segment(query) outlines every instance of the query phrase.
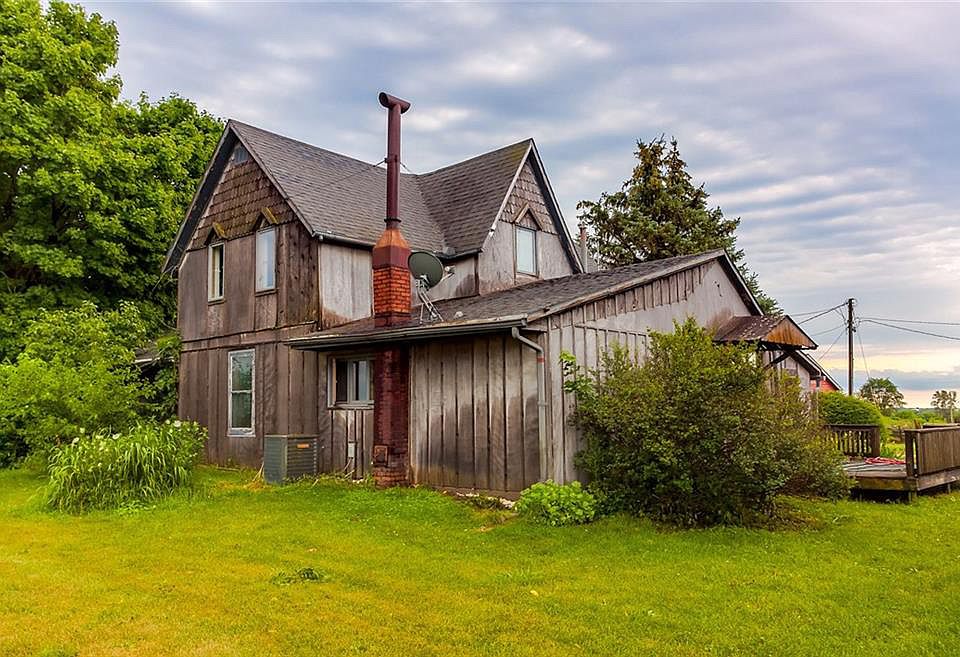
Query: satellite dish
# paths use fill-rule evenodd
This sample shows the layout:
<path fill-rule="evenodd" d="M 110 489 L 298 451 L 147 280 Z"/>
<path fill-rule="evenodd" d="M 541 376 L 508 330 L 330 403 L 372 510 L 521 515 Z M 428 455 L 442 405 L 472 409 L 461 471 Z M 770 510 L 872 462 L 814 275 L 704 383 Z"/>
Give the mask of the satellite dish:
<path fill-rule="evenodd" d="M 408 267 L 415 280 L 422 281 L 427 289 L 429 289 L 437 285 L 444 277 L 444 268 L 439 259 L 430 252 L 422 251 L 416 251 L 411 253 L 408 259 Z"/>

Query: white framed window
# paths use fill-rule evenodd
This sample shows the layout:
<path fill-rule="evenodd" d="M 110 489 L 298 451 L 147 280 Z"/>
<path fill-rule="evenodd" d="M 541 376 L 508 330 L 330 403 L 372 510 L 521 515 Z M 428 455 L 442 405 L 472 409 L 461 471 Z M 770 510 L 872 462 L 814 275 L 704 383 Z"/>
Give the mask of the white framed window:
<path fill-rule="evenodd" d="M 254 422 L 255 350 L 248 350 L 229 352 L 228 391 L 228 434 L 238 436 L 252 435 L 254 431 Z"/>
<path fill-rule="evenodd" d="M 213 301 L 224 299 L 224 243 L 211 244 L 208 248 L 208 265 L 209 269 L 208 280 L 208 300 Z"/>
<path fill-rule="evenodd" d="M 537 235 L 535 230 L 530 229 L 519 226 L 516 226 L 515 240 L 516 254 L 516 272 L 534 275 L 538 275 L 537 260 Z"/>
<path fill-rule="evenodd" d="M 275 227 L 270 227 L 256 232 L 256 292 L 274 290 L 276 286 L 276 251 L 277 231 Z"/>
<path fill-rule="evenodd" d="M 374 391 L 373 375 L 374 361 L 370 356 L 351 356 L 332 359 L 330 367 L 330 384 L 329 397 L 331 406 L 369 406 L 373 405 Z"/>

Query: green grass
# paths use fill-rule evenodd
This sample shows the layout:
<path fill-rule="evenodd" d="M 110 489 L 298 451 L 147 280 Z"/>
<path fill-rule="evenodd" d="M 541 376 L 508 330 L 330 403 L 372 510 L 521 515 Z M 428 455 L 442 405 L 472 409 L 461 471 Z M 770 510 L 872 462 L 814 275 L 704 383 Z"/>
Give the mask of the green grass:
<path fill-rule="evenodd" d="M 481 511 L 427 490 L 378 491 L 338 482 L 271 488 L 248 485 L 249 474 L 202 469 L 202 491 L 132 513 L 98 512 L 80 517 L 40 511 L 39 479 L 23 471 L 0 471 L 0 656 L 66 655 L 568 655 L 949 655 L 960 643 L 960 494 L 927 498 L 914 505 L 845 502 L 837 504 L 798 503 L 799 512 L 813 519 L 797 529 L 775 531 L 738 529 L 671 531 L 629 518 L 611 518 L 587 526 L 553 529 L 514 519 L 498 524 L 499 511 Z"/>

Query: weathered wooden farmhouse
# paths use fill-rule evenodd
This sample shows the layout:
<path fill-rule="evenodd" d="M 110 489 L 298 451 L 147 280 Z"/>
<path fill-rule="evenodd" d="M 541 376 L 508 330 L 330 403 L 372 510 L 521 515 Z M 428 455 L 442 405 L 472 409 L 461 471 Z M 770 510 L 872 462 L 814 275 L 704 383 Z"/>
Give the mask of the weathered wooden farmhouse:
<path fill-rule="evenodd" d="M 815 346 L 797 327 L 752 323 L 762 313 L 728 256 L 722 250 L 585 274 L 577 244 L 568 233 L 534 142 L 528 139 L 426 174 L 399 174 L 399 121 L 405 102 L 382 94 L 390 119 L 387 168 L 369 164 L 235 121 L 229 121 L 164 266 L 179 277 L 178 322 L 183 341 L 179 414 L 208 426 L 207 460 L 261 466 L 265 436 L 316 436 L 318 471 L 373 475 L 383 484 L 408 483 L 514 493 L 541 479 L 572 480 L 578 476 L 573 459 L 581 438 L 567 420 L 574 401 L 563 391 L 558 356 L 566 349 L 591 366 L 603 350 L 617 342 L 643 356 L 650 330 L 664 331 L 688 317 L 722 331 L 735 325 L 788 339 L 770 338 L 771 347 L 787 351 Z M 430 292 L 441 320 L 421 315 L 406 262 L 411 249 L 433 253 L 453 272 Z"/>

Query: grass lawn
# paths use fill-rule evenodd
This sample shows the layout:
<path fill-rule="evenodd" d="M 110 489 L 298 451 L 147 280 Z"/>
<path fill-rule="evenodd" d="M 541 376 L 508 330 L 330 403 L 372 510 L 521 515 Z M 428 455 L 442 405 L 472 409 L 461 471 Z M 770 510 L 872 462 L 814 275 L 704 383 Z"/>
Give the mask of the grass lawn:
<path fill-rule="evenodd" d="M 960 495 L 941 495 L 909 506 L 863 502 L 799 503 L 803 513 L 815 519 L 807 529 L 776 531 L 733 529 L 670 532 L 635 519 L 612 518 L 584 527 L 551 530 L 514 519 L 498 525 L 493 515 L 425 490 L 378 491 L 336 482 L 265 489 L 248 485 L 249 474 L 203 469 L 201 493 L 133 513 L 105 512 L 76 517 L 38 511 L 39 478 L 21 471 L 0 471 L 0 656 L 48 655 L 450 655 L 956 655 L 960 649 Z M 276 574 L 312 567 L 323 580 L 279 585 Z"/>

